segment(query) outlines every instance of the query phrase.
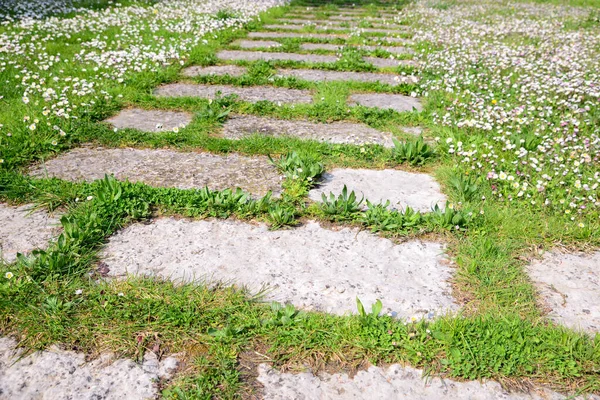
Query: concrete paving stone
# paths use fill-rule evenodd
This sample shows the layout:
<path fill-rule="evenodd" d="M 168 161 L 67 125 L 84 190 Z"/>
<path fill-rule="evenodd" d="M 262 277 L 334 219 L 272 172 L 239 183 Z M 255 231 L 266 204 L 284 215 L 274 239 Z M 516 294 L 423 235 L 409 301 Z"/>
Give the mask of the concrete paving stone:
<path fill-rule="evenodd" d="M 238 46 L 242 48 L 248 49 L 261 48 L 275 48 L 283 46 L 281 43 L 274 41 L 247 40 L 239 40 L 232 43 L 232 45 Z"/>
<path fill-rule="evenodd" d="M 196 66 L 192 66 L 184 69 L 182 72 L 183 75 L 189 77 L 208 75 L 224 76 L 228 75 L 234 77 L 239 77 L 247 73 L 247 68 L 245 67 L 234 65 L 220 65 L 216 66 L 210 66 L 206 67 Z"/>
<path fill-rule="evenodd" d="M 257 86 L 243 87 L 224 85 L 210 85 L 177 83 L 160 86 L 155 91 L 155 95 L 163 97 L 200 97 L 214 99 L 220 94 L 222 96 L 237 95 L 240 100 L 250 102 L 255 102 L 267 100 L 279 104 L 312 103 L 312 96 L 309 90 L 303 90 L 283 88 L 268 86 Z"/>
<path fill-rule="evenodd" d="M 415 53 L 414 49 L 409 48 L 405 47 L 395 46 L 382 46 L 362 45 L 364 46 L 359 46 L 360 48 L 368 51 L 383 50 L 393 54 L 413 54 Z"/>
<path fill-rule="evenodd" d="M 27 399 L 46 400 L 69 399 L 92 400 L 100 399 L 107 400 L 117 400 L 126 399 L 131 400 L 156 398 L 160 395 L 159 379 L 167 380 L 171 378 L 180 363 L 175 357 L 168 357 L 161 360 L 152 352 L 145 352 L 142 363 L 136 363 L 130 359 L 117 359 L 111 354 L 103 354 L 95 360 L 87 362 L 85 353 L 61 350 L 55 346 L 45 351 L 38 352 L 22 357 L 22 351 L 17 348 L 17 343 L 9 338 L 0 338 L 0 399 Z"/>
<path fill-rule="evenodd" d="M 299 47 L 303 50 L 322 50 L 335 51 L 340 50 L 345 46 L 343 45 L 332 44 L 324 43 L 302 43 Z"/>
<path fill-rule="evenodd" d="M 562 324 L 573 329 L 586 331 L 591 334 L 600 333 L 600 251 L 588 254 L 580 253 L 565 253 L 557 251 L 546 252 L 541 260 L 534 260 L 526 269 L 546 305 L 550 308 L 549 317 L 557 323 Z"/>
<path fill-rule="evenodd" d="M 93 148 L 76 148 L 33 168 L 29 174 L 38 177 L 46 176 L 59 178 L 71 181 L 92 181 L 103 178 L 106 174 L 113 175 L 120 180 L 128 180 L 132 182 L 142 182 L 155 187 L 173 187 L 183 189 L 200 189 L 207 186 L 212 190 L 234 189 L 239 187 L 255 196 L 264 196 L 270 189 L 277 196 L 281 191 L 281 182 L 283 178 L 266 157 L 247 157 L 235 154 L 217 155 L 206 153 L 184 152 L 179 151 L 123 148 L 115 149 Z"/>
<path fill-rule="evenodd" d="M 131 225 L 110 238 L 100 255 L 114 277 L 124 277 L 128 274 L 164 277 L 177 282 L 184 281 L 224 282 L 246 287 L 252 294 L 266 289 L 266 300 L 289 302 L 302 309 L 323 311 L 340 315 L 356 312 L 356 297 L 360 298 L 367 309 L 378 299 L 382 301 L 385 312 L 396 312 L 401 318 L 426 317 L 455 312 L 458 308 L 452 297 L 449 280 L 453 275 L 453 270 L 443 255 L 443 244 L 413 240 L 396 245 L 392 241 L 358 229 L 345 228 L 337 230 L 325 229 L 312 220 L 297 228 L 273 231 L 263 224 L 258 225 L 232 220 L 209 220 L 193 221 L 171 218 L 162 218 L 149 223 L 140 223 Z"/>
<path fill-rule="evenodd" d="M 345 34 L 317 33 L 312 33 L 290 32 L 249 32 L 247 36 L 249 38 L 297 38 L 302 39 L 306 38 L 321 39 L 333 39 L 346 38 L 349 36 Z"/>
<path fill-rule="evenodd" d="M 398 170 L 337 169 L 324 173 L 318 186 L 309 191 L 309 198 L 314 201 L 321 202 L 323 193 L 328 197 L 332 193 L 337 196 L 342 193 L 343 187 L 347 186 L 348 192 L 354 191 L 359 199 L 364 197 L 366 206 L 366 199 L 375 204 L 390 202 L 390 207 L 398 209 L 404 209 L 408 206 L 415 210 L 426 212 L 431 211 L 432 207 L 436 205 L 443 209 L 447 200 L 436 180 L 428 174 L 407 172 Z"/>
<path fill-rule="evenodd" d="M 230 50 L 223 50 L 218 53 L 217 57 L 224 60 L 235 61 L 243 60 L 246 61 L 252 61 L 263 60 L 268 61 L 272 60 L 291 61 L 303 62 L 322 63 L 333 63 L 338 60 L 338 56 L 293 53 L 279 52 L 244 51 Z"/>
<path fill-rule="evenodd" d="M 41 210 L 33 211 L 33 205 L 11 206 L 6 204 L 0 203 L 0 260 L 9 263 L 15 261 L 18 253 L 27 254 L 36 249 L 45 249 L 48 245 L 51 239 L 59 235 L 60 231 L 60 214 L 49 215 L 47 212 Z"/>
<path fill-rule="evenodd" d="M 413 107 L 417 111 L 422 111 L 422 106 L 420 102 L 417 98 L 396 94 L 387 94 L 372 93 L 368 94 L 354 94 L 349 97 L 350 104 L 359 104 L 368 107 L 375 107 L 383 109 L 392 109 L 398 111 L 398 112 L 413 111 Z"/>
<path fill-rule="evenodd" d="M 403 127 L 400 129 L 406 133 L 416 136 L 421 136 L 423 132 L 423 129 L 420 127 Z"/>
<path fill-rule="evenodd" d="M 270 25 L 263 25 L 263 28 L 267 29 L 280 30 L 301 30 L 305 29 L 307 25 L 282 24 L 272 24 Z M 315 25 L 315 29 L 325 30 L 344 31 L 352 29 L 348 27 L 343 27 L 331 25 Z"/>
<path fill-rule="evenodd" d="M 347 81 L 370 82 L 379 82 L 394 86 L 404 82 L 412 83 L 416 82 L 417 78 L 413 76 L 402 76 L 394 74 L 379 73 L 359 72 L 333 71 L 329 71 L 313 69 L 278 69 L 276 77 L 294 77 L 300 79 L 311 81 Z"/>
<path fill-rule="evenodd" d="M 259 364 L 257 380 L 263 385 L 262 400 L 319 399 L 352 400 L 386 400 L 395 399 L 418 400 L 563 400 L 567 397 L 542 387 L 534 387 L 527 393 L 507 392 L 499 383 L 492 381 L 471 381 L 461 382 L 446 378 L 442 379 L 438 377 L 425 377 L 423 371 L 407 366 L 393 364 L 385 368 L 372 366 L 366 370 L 359 371 L 352 379 L 345 373 L 330 374 L 326 372 L 316 376 L 309 372 L 295 373 L 282 373 L 265 364 Z M 600 400 L 600 396 L 590 396 L 588 400 Z M 583 396 L 573 400 L 584 400 Z"/>
<path fill-rule="evenodd" d="M 414 54 L 414 50 L 406 47 L 394 46 L 383 46 L 363 45 L 361 46 L 356 46 L 357 49 L 368 51 L 383 50 L 395 54 Z M 300 45 L 300 49 L 307 50 L 320 50 L 337 51 L 342 49 L 346 46 L 342 45 L 323 43 L 304 43 Z"/>
<path fill-rule="evenodd" d="M 235 115 L 228 118 L 223 127 L 223 136 L 229 139 L 240 139 L 255 134 L 271 136 L 289 136 L 331 143 L 354 144 L 358 145 L 369 144 L 378 144 L 388 147 L 393 147 L 392 134 L 382 132 L 363 124 L 344 122 L 336 122 L 325 124 L 299 120 L 285 120 L 249 115 Z"/>
<path fill-rule="evenodd" d="M 105 120 L 116 128 L 122 129 L 127 128 L 136 129 L 149 132 L 158 132 L 171 131 L 175 128 L 182 128 L 188 125 L 192 120 L 192 116 L 190 113 L 164 110 L 148 110 L 132 108 L 121 110 L 117 115 Z"/>
<path fill-rule="evenodd" d="M 405 66 L 416 67 L 419 65 L 416 61 L 412 60 L 395 59 L 391 58 L 368 57 L 364 57 L 363 60 L 372 64 L 378 68 L 396 68 L 399 66 Z"/>
<path fill-rule="evenodd" d="M 366 28 L 359 28 L 359 32 L 364 33 L 385 33 L 391 35 L 402 35 L 407 33 L 409 28 L 408 27 L 404 27 L 401 25 L 397 25 L 394 27 L 388 27 Z"/>

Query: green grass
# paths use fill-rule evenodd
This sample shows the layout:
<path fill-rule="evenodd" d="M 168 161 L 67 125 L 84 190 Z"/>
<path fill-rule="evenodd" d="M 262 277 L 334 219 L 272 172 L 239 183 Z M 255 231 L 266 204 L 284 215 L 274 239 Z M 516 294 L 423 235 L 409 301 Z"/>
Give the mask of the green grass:
<path fill-rule="evenodd" d="M 46 250 L 8 265 L 0 265 L 0 333 L 18 335 L 26 349 L 43 349 L 56 342 L 95 356 L 105 350 L 139 360 L 147 350 L 158 347 L 163 354 L 183 352 L 188 369 L 163 390 L 165 398 L 239 398 L 252 392 L 251 379 L 241 367 L 251 350 L 264 354 L 276 365 L 298 370 L 308 364 L 317 369 L 354 370 L 370 363 L 405 362 L 430 372 L 460 379 L 493 378 L 511 386 L 525 379 L 575 393 L 600 393 L 600 339 L 560 327 L 547 320 L 538 304 L 536 291 L 523 269 L 528 261 L 557 244 L 574 248 L 594 248 L 600 246 L 600 222 L 590 219 L 581 230 L 550 209 L 499 201 L 488 181 L 464 168 L 447 151 L 446 137 L 469 144 L 486 140 L 486 132 L 474 128 L 454 129 L 434 123 L 434 115 L 453 105 L 448 93 L 431 93 L 422 113 L 405 113 L 344 105 L 352 92 L 411 93 L 417 86 L 349 82 L 317 83 L 293 79 L 271 79 L 276 67 L 301 67 L 356 71 L 374 70 L 360 61 L 361 52 L 349 51 L 334 65 L 285 62 L 239 62 L 250 70 L 244 77 L 197 77 L 192 82 L 240 85 L 266 85 L 312 90 L 315 104 L 278 106 L 268 101 L 252 104 L 227 97 L 212 101 L 192 98 L 155 98 L 151 92 L 158 84 L 181 81 L 180 65 L 153 72 L 127 74 L 123 83 L 108 79 L 97 83 L 114 97 L 97 101 L 75 120 L 49 119 L 50 127 L 40 123 L 33 134 L 26 126 L 36 118 L 43 120 L 43 103 L 23 103 L 14 72 L 1 72 L 0 106 L 0 199 L 16 204 L 33 203 L 43 209 L 64 211 L 62 236 Z M 136 278 L 120 281 L 95 281 L 99 250 L 110 236 L 127 225 L 164 215 L 198 218 L 230 218 L 267 223 L 273 229 L 282 229 L 313 219 L 337 226 L 355 226 L 397 241 L 415 237 L 435 237 L 448 243 L 448 252 L 457 263 L 452 293 L 463 303 L 463 314 L 407 324 L 387 316 L 337 316 L 292 310 L 289 317 L 279 307 L 263 303 L 260 298 L 228 285 L 211 286 L 203 282 L 178 285 L 160 279 Z M 165 148 L 270 156 L 285 176 L 283 197 L 252 199 L 242 192 L 156 188 L 107 178 L 93 183 L 71 183 L 55 179 L 36 179 L 25 176 L 27 166 L 85 143 L 111 147 Z M 448 208 L 427 213 L 399 212 L 372 205 L 365 212 L 351 193 L 326 198 L 322 205 L 306 203 L 306 194 L 322 173 L 335 167 L 394 168 L 435 174 L 449 199 Z M 220 138 L 218 133 L 228 112 L 321 122 L 356 121 L 393 134 L 398 140 L 393 150 L 374 145 L 334 145 L 297 139 L 254 136 L 237 141 Z M 99 121 L 128 106 L 189 111 L 195 115 L 191 124 L 177 133 L 150 134 L 131 129 L 113 130 Z M 243 30 L 223 30 L 192 50 L 184 65 L 216 65 L 216 53 L 246 35 Z M 79 32 L 70 39 L 56 39 L 47 44 L 54 52 L 70 57 L 83 49 L 76 38 L 93 38 L 92 32 Z M 429 146 L 402 132 L 403 126 L 426 127 L 426 139 L 443 138 Z M 313 5 L 317 2 L 297 1 L 292 6 L 275 9 L 263 15 L 263 23 L 271 23 L 296 6 Z M 58 67 L 39 73 L 48 80 L 57 68 L 73 68 L 69 73 L 82 79 L 92 75 L 75 65 Z M 400 7 L 410 2 L 382 2 L 366 7 L 365 15 L 375 15 L 382 6 Z M 319 9 L 325 16 L 347 3 L 333 1 Z M 286 51 L 298 51 L 299 40 L 282 40 Z M 420 43 L 417 48 L 430 52 L 441 50 L 434 45 Z M 436 2 L 439 11 L 452 7 L 455 1 Z M 247 30 L 260 30 L 261 21 L 248 24 Z M 523 38 L 506 37 L 509 46 Z M 69 135 L 56 135 L 54 124 Z M 595 29 L 593 23 L 572 29 Z M 350 38 L 349 43 L 360 44 L 362 38 Z M 3 278 L 8 270 L 15 275 L 10 279 Z M 32 66 L 32 60 L 19 59 L 22 63 Z M 375 3 L 354 1 L 358 6 Z"/>

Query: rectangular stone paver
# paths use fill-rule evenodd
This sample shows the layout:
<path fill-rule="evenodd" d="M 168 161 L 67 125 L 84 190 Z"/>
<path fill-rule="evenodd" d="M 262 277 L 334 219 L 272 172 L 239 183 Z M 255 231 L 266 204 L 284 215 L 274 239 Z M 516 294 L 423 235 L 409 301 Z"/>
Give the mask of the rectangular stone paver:
<path fill-rule="evenodd" d="M 232 43 L 232 45 L 238 46 L 245 49 L 264 48 L 275 48 L 283 46 L 281 43 L 274 41 L 248 40 L 239 40 Z"/>
<path fill-rule="evenodd" d="M 375 107 L 383 109 L 392 109 L 401 112 L 412 111 L 415 109 L 420 112 L 422 108 L 420 101 L 417 99 L 412 97 L 396 94 L 374 93 L 368 93 L 366 94 L 354 94 L 350 96 L 349 100 L 351 104 L 353 103 L 362 105 L 368 107 Z"/>
<path fill-rule="evenodd" d="M 286 32 L 249 32 L 247 36 L 249 38 L 299 38 L 328 39 L 332 39 L 347 38 L 349 35 L 341 34 L 317 33 Z"/>
<path fill-rule="evenodd" d="M 247 68 L 245 67 L 234 65 L 221 65 L 217 66 L 211 66 L 205 67 L 197 66 L 193 66 L 186 68 L 182 71 L 182 74 L 189 77 L 205 75 L 216 75 L 221 76 L 228 75 L 234 77 L 238 77 L 243 75 L 247 73 Z"/>
<path fill-rule="evenodd" d="M 158 187 L 173 187 L 183 189 L 200 189 L 206 186 L 213 190 L 234 189 L 239 187 L 255 196 L 263 196 L 270 190 L 276 194 L 280 193 L 282 176 L 266 157 L 247 157 L 235 154 L 223 155 L 216 155 L 208 153 L 183 152 L 168 150 L 158 150 L 123 148 L 115 149 L 93 148 L 76 148 L 31 169 L 30 175 L 38 177 L 55 177 L 71 181 L 92 181 L 103 178 L 106 174 L 113 175 L 118 179 L 144 183 Z"/>
<path fill-rule="evenodd" d="M 163 97 L 200 97 L 214 99 L 220 94 L 221 96 L 236 95 L 241 101 L 255 102 L 267 100 L 279 104 L 312 103 L 312 96 L 310 91 L 304 90 L 283 88 L 267 86 L 257 86 L 243 87 L 223 85 L 210 85 L 179 83 L 174 83 L 161 86 L 155 90 L 155 95 Z"/>
<path fill-rule="evenodd" d="M 279 69 L 276 76 L 281 77 L 294 77 L 300 79 L 311 81 L 347 81 L 370 82 L 378 82 L 391 85 L 396 85 L 407 82 L 416 82 L 418 78 L 410 76 L 401 76 L 392 74 L 361 72 L 331 71 L 312 69 Z"/>
<path fill-rule="evenodd" d="M 393 147 L 392 134 L 382 132 L 363 124 L 344 122 L 335 122 L 327 124 L 298 120 L 282 120 L 273 118 L 248 115 L 233 115 L 225 123 L 223 129 L 223 136 L 230 139 L 238 139 L 255 134 L 271 136 L 289 136 L 331 143 L 353 144 L 357 145 L 370 144 L 378 144 L 388 147 Z"/>
<path fill-rule="evenodd" d="M 414 50 L 409 48 L 397 46 L 381 46 L 364 45 L 360 46 L 356 46 L 357 49 L 368 51 L 382 50 L 390 53 L 397 54 L 413 54 Z M 346 46 L 340 45 L 324 43 L 304 43 L 300 45 L 300 49 L 307 50 L 320 50 L 337 51 L 342 49 Z"/>
<path fill-rule="evenodd" d="M 390 58 L 368 57 L 364 57 L 363 60 L 372 64 L 376 67 L 381 68 L 396 68 L 399 66 L 407 66 L 414 67 L 419 66 L 417 62 L 413 60 L 401 60 Z"/>
<path fill-rule="evenodd" d="M 246 51 L 226 50 L 218 52 L 217 57 L 224 60 L 233 61 L 238 61 L 242 60 L 247 61 L 252 61 L 263 60 L 268 61 L 272 60 L 291 61 L 301 62 L 324 63 L 333 63 L 337 61 L 339 57 L 327 55 L 304 54 L 277 52 Z"/>
<path fill-rule="evenodd" d="M 289 30 L 301 30 L 305 29 L 308 25 L 303 25 L 281 24 L 275 24 L 271 25 L 265 25 L 262 27 L 266 29 Z M 348 27 L 344 27 L 329 25 L 318 25 L 314 28 L 322 30 L 326 30 L 343 31 L 350 30 L 353 28 Z"/>
<path fill-rule="evenodd" d="M 191 113 L 162 110 L 148 110 L 132 108 L 123 110 L 116 115 L 106 120 L 110 124 L 119 129 L 128 128 L 149 132 L 163 132 L 185 127 L 191 122 L 192 118 Z"/>

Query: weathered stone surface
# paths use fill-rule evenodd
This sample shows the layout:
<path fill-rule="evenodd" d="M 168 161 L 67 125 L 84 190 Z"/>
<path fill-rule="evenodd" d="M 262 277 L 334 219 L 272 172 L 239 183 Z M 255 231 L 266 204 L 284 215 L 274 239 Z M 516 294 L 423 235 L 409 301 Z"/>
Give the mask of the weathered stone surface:
<path fill-rule="evenodd" d="M 360 48 L 368 51 L 383 50 L 393 54 L 414 54 L 415 52 L 414 50 L 406 47 L 394 46 L 376 46 L 367 45 L 363 46 L 360 46 Z"/>
<path fill-rule="evenodd" d="M 258 380 L 263 386 L 263 400 L 318 399 L 357 400 L 387 400 L 391 399 L 422 400 L 559 400 L 568 398 L 544 388 L 534 388 L 528 393 L 510 393 L 503 389 L 499 383 L 492 381 L 482 383 L 478 381 L 459 382 L 451 379 L 425 378 L 423 371 L 395 364 L 385 368 L 372 366 L 367 370 L 360 371 L 352 378 L 343 373 L 333 374 L 323 373 L 317 377 L 309 372 L 296 374 L 279 372 L 264 363 L 258 366 Z M 600 396 L 591 396 L 588 400 L 599 400 Z M 577 400 L 584 400 L 581 396 Z"/>
<path fill-rule="evenodd" d="M 385 33 L 391 35 L 402 35 L 408 32 L 408 27 L 405 27 L 400 25 L 396 25 L 392 27 L 365 28 L 359 28 L 358 31 L 362 33 Z"/>
<path fill-rule="evenodd" d="M 324 43 L 302 43 L 300 46 L 301 49 L 306 50 L 321 50 L 336 51 L 341 49 L 345 46 L 344 45 L 340 45 Z"/>
<path fill-rule="evenodd" d="M 236 115 L 229 118 L 223 126 L 223 136 L 230 139 L 238 139 L 255 134 L 274 136 L 289 136 L 332 143 L 357 144 L 378 144 L 388 147 L 393 147 L 391 134 L 379 131 L 366 125 L 344 122 L 335 122 L 327 124 L 296 120 L 281 120 L 272 118 L 247 115 Z"/>
<path fill-rule="evenodd" d="M 244 51 L 225 50 L 217 54 L 217 58 L 233 61 L 231 60 L 239 61 L 237 60 L 252 61 L 263 60 L 267 61 L 271 60 L 294 61 L 301 62 L 324 63 L 333 63 L 338 60 L 338 56 L 323 55 L 305 54 L 278 52 Z"/>
<path fill-rule="evenodd" d="M 309 191 L 309 198 L 318 202 L 322 201 L 322 194 L 328 195 L 333 192 L 336 196 L 342 193 L 343 187 L 347 186 L 348 192 L 354 191 L 359 199 L 362 197 L 374 204 L 383 203 L 390 200 L 390 206 L 399 209 L 403 209 L 407 207 L 424 212 L 430 211 L 433 206 L 439 205 L 441 209 L 445 206 L 446 198 L 442 192 L 438 183 L 429 174 L 415 173 L 396 170 L 337 169 L 324 174 L 319 186 Z"/>
<path fill-rule="evenodd" d="M 354 94 L 349 97 L 349 102 L 359 104 L 368 107 L 375 107 L 383 109 L 392 109 L 398 111 L 398 112 L 413 111 L 413 108 L 420 112 L 422 109 L 421 102 L 417 99 L 412 97 L 396 94 L 383 94 L 374 93 L 370 94 Z"/>
<path fill-rule="evenodd" d="M 416 136 L 418 136 L 422 135 L 423 131 L 424 130 L 420 127 L 404 127 L 400 128 L 406 133 Z"/>
<path fill-rule="evenodd" d="M 42 210 L 32 211 L 32 205 L 18 206 L 11 206 L 0 203 L 0 262 L 3 260 L 8 263 L 12 262 L 16 259 L 17 253 L 27 254 L 36 249 L 45 249 L 53 237 L 58 235 L 60 230 L 59 214 L 51 216 Z"/>
<path fill-rule="evenodd" d="M 549 317 L 556 322 L 577 330 L 584 330 L 592 334 L 600 332 L 600 252 L 588 254 L 578 253 L 571 254 L 554 251 L 545 254 L 541 260 L 536 260 L 527 267 L 527 272 L 535 284 L 543 300 L 550 309 Z"/>
<path fill-rule="evenodd" d="M 116 115 L 106 120 L 110 124 L 119 129 L 127 128 L 136 129 L 149 132 L 159 132 L 170 131 L 176 128 L 181 128 L 187 126 L 192 120 L 192 115 L 186 112 L 181 112 L 161 110 L 148 110 L 132 108 L 122 110 Z"/>
<path fill-rule="evenodd" d="M 228 75 L 234 77 L 238 77 L 243 75 L 247 73 L 247 68 L 245 67 L 234 65 L 221 65 L 217 66 L 207 66 L 209 67 L 193 66 L 189 67 L 183 70 L 182 73 L 185 76 L 191 77 L 205 75 L 216 75 L 221 76 Z"/>
<path fill-rule="evenodd" d="M 401 65 L 415 67 L 419 64 L 413 60 L 402 60 L 391 58 L 368 57 L 364 57 L 363 60 L 372 64 L 376 67 L 381 68 L 395 68 Z"/>
<path fill-rule="evenodd" d="M 359 72 L 332 71 L 309 69 L 279 69 L 276 76 L 283 77 L 294 77 L 305 80 L 312 81 L 347 81 L 370 82 L 379 82 L 391 85 L 397 85 L 406 82 L 416 82 L 418 78 L 411 76 L 402 76 L 394 74 Z"/>
<path fill-rule="evenodd" d="M 345 38 L 349 35 L 341 34 L 315 33 L 286 32 L 249 32 L 247 36 L 250 38 L 305 38 L 328 39 L 332 39 Z"/>
<path fill-rule="evenodd" d="M 305 29 L 307 25 L 280 24 L 274 24 L 272 25 L 265 25 L 262 27 L 266 29 L 289 30 L 301 30 Z M 348 27 L 343 27 L 331 25 L 315 25 L 315 29 L 325 30 L 344 31 L 352 29 Z"/>
<path fill-rule="evenodd" d="M 236 95 L 241 101 L 255 102 L 267 100 L 276 103 L 286 104 L 301 103 L 312 103 L 312 96 L 310 91 L 266 86 L 259 86 L 243 87 L 223 85 L 207 85 L 195 84 L 175 83 L 162 86 L 156 89 L 155 95 L 165 97 L 201 97 L 214 99 L 220 94 L 221 96 Z"/>
<path fill-rule="evenodd" d="M 261 48 L 273 48 L 282 47 L 281 43 L 274 41 L 249 40 L 239 40 L 232 43 L 232 45 L 238 46 L 242 48 L 248 49 Z"/>
<path fill-rule="evenodd" d="M 101 399 L 107 400 L 136 399 L 143 400 L 157 397 L 160 393 L 158 379 L 169 379 L 177 368 L 178 360 L 172 356 L 159 361 L 158 357 L 152 352 L 145 352 L 143 362 L 138 364 L 129 359 L 117 359 L 109 354 L 103 354 L 100 358 L 86 363 L 85 354 L 61 350 L 55 347 L 20 358 L 22 352 L 16 349 L 16 341 L 6 338 L 0 338 L 0 397 L 4 399 L 37 399 L 41 400 L 78 399 L 84 400 Z"/>
<path fill-rule="evenodd" d="M 386 312 L 396 312 L 403 317 L 432 315 L 457 310 L 448 281 L 452 276 L 452 268 L 444 261 L 442 245 L 432 242 L 410 241 L 395 246 L 391 241 L 357 229 L 330 230 L 322 228 L 317 222 L 309 222 L 300 228 L 271 232 L 266 225 L 255 225 L 233 220 L 212 220 L 192 221 L 163 218 L 148 224 L 133 224 L 110 238 L 101 255 L 114 277 L 128 274 L 157 275 L 176 281 L 204 280 L 228 282 L 246 286 L 253 293 L 268 285 L 266 299 L 292 303 L 299 307 L 340 314 L 356 312 L 356 297 L 360 298 L 368 309 L 378 299 L 382 300 Z"/>
<path fill-rule="evenodd" d="M 32 170 L 30 175 L 56 177 L 72 181 L 91 181 L 103 178 L 107 174 L 113 174 L 117 179 L 143 183 L 158 187 L 174 187 L 183 189 L 208 187 L 214 190 L 239 187 L 256 196 L 263 196 L 271 189 L 276 195 L 281 191 L 280 182 L 282 178 L 275 167 L 271 165 L 266 157 L 245 157 L 237 154 L 217 155 L 206 153 L 182 152 L 167 150 L 147 150 L 126 148 L 122 149 L 78 148 L 61 155 Z"/>
<path fill-rule="evenodd" d="M 405 47 L 391 46 L 378 46 L 364 45 L 362 46 L 356 46 L 357 49 L 369 51 L 382 50 L 395 54 L 413 54 L 414 50 Z M 307 50 L 320 50 L 337 51 L 343 49 L 345 45 L 340 45 L 325 43 L 304 43 L 300 45 L 300 49 Z M 398 63 L 393 66 L 399 65 Z"/>

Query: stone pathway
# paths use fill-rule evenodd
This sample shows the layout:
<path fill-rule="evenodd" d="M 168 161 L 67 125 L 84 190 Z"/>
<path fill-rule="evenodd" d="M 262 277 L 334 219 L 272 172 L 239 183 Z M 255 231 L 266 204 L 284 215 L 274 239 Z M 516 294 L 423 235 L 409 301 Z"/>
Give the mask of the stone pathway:
<path fill-rule="evenodd" d="M 282 176 L 266 157 L 246 157 L 234 154 L 224 156 L 207 153 L 180 152 L 170 150 L 118 149 L 88 148 L 83 147 L 72 150 L 33 168 L 29 174 L 38 177 L 55 177 L 71 181 L 90 181 L 101 179 L 107 174 L 112 174 L 118 179 L 144 183 L 158 187 L 174 187 L 182 189 L 210 187 L 213 191 L 239 187 L 255 196 L 263 196 L 269 191 L 273 191 L 275 195 L 280 193 Z"/>
<path fill-rule="evenodd" d="M 426 174 L 408 172 L 396 170 L 337 169 L 324 174 L 319 185 L 309 192 L 309 198 L 318 202 L 322 201 L 322 194 L 328 195 L 332 193 L 338 196 L 346 185 L 349 192 L 354 190 L 359 200 L 362 197 L 374 204 L 383 203 L 390 200 L 390 207 L 401 209 L 408 207 L 424 212 L 430 211 L 433 206 L 437 204 L 441 208 L 445 208 L 446 198 L 441 191 L 439 184 L 430 176 Z"/>
<path fill-rule="evenodd" d="M 218 53 L 217 56 L 220 59 L 230 61 L 256 61 L 260 60 L 269 61 L 273 60 L 302 62 L 321 63 L 334 63 L 338 60 L 338 56 L 293 53 L 273 52 L 247 51 L 225 50 Z"/>
<path fill-rule="evenodd" d="M 388 147 L 393 147 L 392 134 L 381 132 L 365 125 L 345 122 L 336 122 L 325 124 L 294 120 L 283 120 L 266 117 L 247 115 L 235 115 L 229 117 L 224 125 L 222 135 L 229 139 L 240 139 L 255 134 L 271 136 L 290 136 L 324 142 L 362 145 L 367 144 L 378 144 Z"/>
<path fill-rule="evenodd" d="M 368 107 L 375 107 L 383 109 L 392 109 L 401 112 L 417 110 L 415 111 L 421 111 L 422 107 L 420 101 L 415 98 L 407 96 L 391 94 L 384 94 L 371 93 L 367 94 L 352 94 L 349 99 L 350 103 L 354 103 Z"/>
<path fill-rule="evenodd" d="M 275 41 L 253 40 L 239 40 L 232 43 L 233 46 L 238 46 L 245 49 L 266 48 L 275 48 L 283 46 L 281 43 Z"/>
<path fill-rule="evenodd" d="M 234 77 L 238 77 L 247 74 L 247 68 L 241 66 L 233 65 L 221 65 L 217 66 L 213 66 L 203 67 L 194 66 L 186 68 L 181 72 L 185 76 L 191 77 L 203 75 L 214 75 L 221 76 L 228 75 Z"/>
<path fill-rule="evenodd" d="M 12 263 L 16 258 L 18 253 L 27 254 L 36 249 L 45 249 L 49 243 L 50 239 L 59 234 L 60 230 L 60 212 L 52 216 L 41 210 L 35 211 L 32 210 L 33 205 L 27 205 L 16 207 L 0 203 L 0 262 Z"/>
<path fill-rule="evenodd" d="M 378 82 L 394 86 L 403 83 L 415 83 L 418 79 L 413 76 L 406 76 L 384 73 L 351 72 L 343 71 L 330 71 L 314 69 L 278 69 L 276 77 L 293 77 L 304 80 L 311 81 L 346 81 L 369 82 Z"/>
<path fill-rule="evenodd" d="M 308 222 L 297 229 L 270 231 L 266 226 L 228 220 L 214 220 L 192 221 L 163 217 L 150 224 L 134 224 L 113 236 L 102 253 L 103 260 L 110 270 L 110 276 L 122 276 L 129 274 L 156 275 L 178 281 L 224 281 L 246 286 L 254 293 L 268 285 L 267 299 L 291 303 L 298 307 L 338 314 L 356 312 L 356 296 L 368 307 L 378 299 L 382 300 L 385 312 L 393 312 L 403 317 L 435 315 L 456 310 L 457 306 L 452 298 L 449 280 L 452 276 L 452 269 L 444 260 L 442 244 L 414 240 L 397 245 L 388 240 L 369 233 L 347 228 L 336 230 L 323 229 L 317 222 Z"/>
<path fill-rule="evenodd" d="M 149 132 L 160 132 L 171 131 L 186 127 L 192 120 L 192 114 L 185 112 L 180 112 L 160 110 L 148 110 L 132 108 L 133 109 L 125 109 L 121 111 L 116 115 L 106 120 L 110 124 L 119 129 L 126 128 L 136 129 Z"/>
<path fill-rule="evenodd" d="M 285 32 L 249 32 L 247 38 L 294 38 L 329 39 L 334 39 L 347 38 L 349 35 L 341 34 L 313 33 L 307 33 Z"/>

